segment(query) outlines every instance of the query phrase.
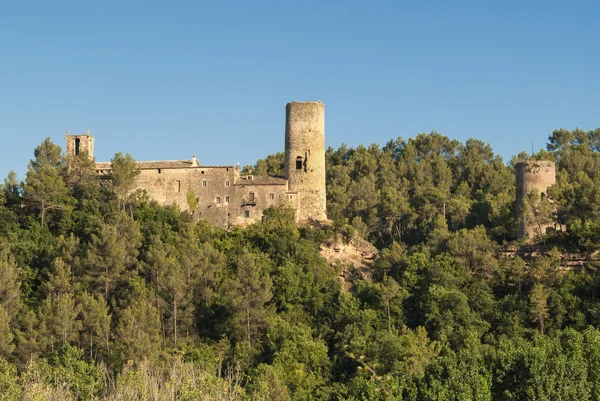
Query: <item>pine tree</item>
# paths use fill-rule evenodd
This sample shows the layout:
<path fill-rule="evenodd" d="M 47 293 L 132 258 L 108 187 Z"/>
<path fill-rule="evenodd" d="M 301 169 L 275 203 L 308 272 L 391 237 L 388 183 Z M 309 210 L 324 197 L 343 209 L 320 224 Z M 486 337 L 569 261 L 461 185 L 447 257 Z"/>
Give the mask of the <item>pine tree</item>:
<path fill-rule="evenodd" d="M 0 302 L 0 357 L 8 357 L 13 351 L 15 347 L 13 343 L 14 337 L 11 330 L 10 321 L 10 317 Z"/>
<path fill-rule="evenodd" d="M 25 199 L 29 201 L 32 205 L 39 207 L 40 211 L 41 225 L 45 227 L 46 219 L 46 214 L 49 210 L 62 209 L 66 208 L 67 189 L 64 182 L 57 169 L 48 164 L 43 164 L 37 171 L 32 168 L 29 168 L 24 186 L 24 193 Z"/>
<path fill-rule="evenodd" d="M 236 261 L 237 271 L 236 277 L 229 280 L 228 286 L 229 290 L 228 292 L 230 300 L 234 313 L 234 325 L 249 345 L 252 345 L 252 340 L 257 337 L 260 328 L 265 324 L 266 314 L 265 304 L 271 299 L 272 295 L 271 290 L 272 282 L 269 276 L 263 272 L 257 263 L 255 257 L 246 250 L 242 254 Z"/>
<path fill-rule="evenodd" d="M 85 279 L 89 284 L 91 291 L 103 291 L 106 302 L 108 302 L 116 285 L 124 278 L 126 269 L 136 265 L 138 250 L 141 243 L 141 235 L 135 222 L 125 215 L 119 212 L 119 219 L 116 225 L 104 224 L 101 229 L 99 235 L 93 234 L 85 256 L 82 262 L 84 269 Z"/>
<path fill-rule="evenodd" d="M 133 189 L 135 177 L 140 174 L 140 170 L 137 169 L 135 160 L 129 152 L 125 156 L 119 151 L 111 160 L 111 166 L 112 168 L 110 178 L 111 176 L 112 183 L 114 190 L 117 195 L 120 209 L 124 207 L 127 196 L 131 191 Z"/>
<path fill-rule="evenodd" d="M 20 273 L 17 267 L 9 244 L 4 239 L 0 238 L 0 301 L 11 322 L 14 323 L 18 313 L 22 306 L 20 289 L 21 285 Z"/>
<path fill-rule="evenodd" d="M 531 313 L 533 321 L 537 323 L 541 334 L 544 334 L 544 323 L 546 318 L 549 317 L 547 302 L 548 296 L 549 294 L 547 289 L 540 283 L 536 283 L 531 290 L 530 299 Z"/>
<path fill-rule="evenodd" d="M 94 355 L 98 356 L 98 354 L 110 356 L 111 322 L 112 316 L 106 303 L 104 298 L 100 295 L 93 296 L 85 292 L 77 299 L 80 311 L 80 318 L 82 325 L 82 329 L 81 334 L 84 346 L 89 346 L 89 351 L 90 359 L 94 359 Z"/>
<path fill-rule="evenodd" d="M 131 359 L 138 362 L 144 359 L 155 359 L 160 349 L 161 339 L 160 333 L 161 329 L 160 318 L 158 311 L 154 305 L 150 292 L 142 281 L 136 278 L 130 284 L 132 287 L 132 294 L 128 305 L 122 311 L 120 315 L 116 330 L 116 339 L 124 359 Z"/>
<path fill-rule="evenodd" d="M 388 330 L 392 333 L 392 325 L 390 308 L 390 304 L 393 299 L 399 296 L 400 292 L 400 287 L 398 283 L 392 278 L 386 275 L 385 275 L 380 287 L 381 295 L 382 300 L 386 308 L 387 315 L 388 321 Z"/>

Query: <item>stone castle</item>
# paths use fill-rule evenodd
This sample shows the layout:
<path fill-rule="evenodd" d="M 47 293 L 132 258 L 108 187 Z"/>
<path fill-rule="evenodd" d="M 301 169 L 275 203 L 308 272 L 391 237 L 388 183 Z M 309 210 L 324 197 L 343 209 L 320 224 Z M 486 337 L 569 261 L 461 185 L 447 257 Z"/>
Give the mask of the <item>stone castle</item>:
<path fill-rule="evenodd" d="M 177 204 L 181 210 L 190 212 L 197 218 L 203 218 L 216 225 L 224 227 L 249 224 L 261 220 L 264 210 L 272 206 L 288 204 L 296 211 L 296 222 L 312 220 L 321 221 L 326 220 L 326 185 L 324 127 L 324 103 L 320 102 L 291 102 L 286 105 L 284 177 L 241 176 L 240 165 L 202 166 L 195 155 L 189 160 L 179 160 L 136 162 L 140 173 L 136 178 L 134 190 L 139 189 L 145 190 L 150 198 L 163 205 Z M 71 157 L 82 153 L 94 158 L 94 138 L 87 132 L 81 135 L 70 135 L 67 130 L 66 141 L 66 154 Z M 109 175 L 112 167 L 110 162 L 96 162 L 95 167 L 100 175 Z"/>
<path fill-rule="evenodd" d="M 197 218 L 202 218 L 222 227 L 248 224 L 261 220 L 264 210 L 270 207 L 287 204 L 296 211 L 296 223 L 311 220 L 326 221 L 326 184 L 324 127 L 324 103 L 320 102 L 290 102 L 286 106 L 284 177 L 242 176 L 239 165 L 203 166 L 194 156 L 189 160 L 177 160 L 136 162 L 140 173 L 136 178 L 134 190 L 140 189 L 145 190 L 150 198 L 163 205 L 177 204 L 181 210 L 190 212 Z M 551 161 L 539 161 L 534 159 L 516 164 L 516 215 L 520 220 L 519 237 L 531 238 L 540 234 L 539 230 L 565 230 L 559 223 L 546 224 L 541 227 L 529 223 L 520 216 L 524 197 L 532 191 L 536 191 L 545 197 L 548 188 L 556 183 L 556 172 L 555 163 Z M 94 152 L 94 138 L 87 132 L 81 135 L 70 135 L 67 130 L 66 141 L 66 156 L 85 154 L 93 158 Z M 99 174 L 108 176 L 112 168 L 110 162 L 96 162 L 95 167 Z"/>

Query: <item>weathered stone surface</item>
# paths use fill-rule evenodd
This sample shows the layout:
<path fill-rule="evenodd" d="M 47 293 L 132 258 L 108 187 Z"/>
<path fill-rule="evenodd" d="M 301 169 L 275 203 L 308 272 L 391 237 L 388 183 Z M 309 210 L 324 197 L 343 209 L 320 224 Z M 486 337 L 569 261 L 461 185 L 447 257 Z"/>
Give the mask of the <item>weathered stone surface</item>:
<path fill-rule="evenodd" d="M 519 236 L 532 238 L 538 228 L 533 225 L 528 223 L 520 217 L 524 198 L 532 191 L 536 191 L 546 196 L 546 192 L 548 188 L 556 183 L 556 170 L 555 163 L 551 161 L 530 160 L 516 164 L 516 195 L 517 215 L 520 219 L 520 223 Z M 555 222 L 542 227 L 543 231 L 549 228 L 555 228 Z"/>
<path fill-rule="evenodd" d="M 144 161 L 136 163 L 140 173 L 136 178 L 134 190 L 140 189 L 145 190 L 150 198 L 164 205 L 177 204 L 181 210 L 191 212 L 195 218 L 202 218 L 222 227 L 248 224 L 261 220 L 264 210 L 272 206 L 287 204 L 296 209 L 296 221 L 326 219 L 325 170 L 324 124 L 324 105 L 320 102 L 311 102 L 299 103 L 294 102 L 287 105 L 286 140 L 286 167 L 290 160 L 302 155 L 303 159 L 301 169 L 290 171 L 286 168 L 286 178 L 241 176 L 239 166 L 201 166 L 195 155 L 189 160 Z M 67 130 L 67 156 L 75 155 L 77 151 L 86 151 L 93 158 L 94 138 L 88 135 L 69 135 Z M 98 162 L 95 167 L 100 175 L 110 176 L 111 162 Z M 197 208 L 190 210 L 189 196 L 197 200 Z"/>
<path fill-rule="evenodd" d="M 326 186 L 325 163 L 325 149 L 324 132 L 325 128 L 324 111 L 324 104 L 320 102 L 291 102 L 286 105 L 286 124 L 284 169 L 285 177 L 289 182 L 289 189 L 300 192 L 301 200 L 298 210 L 298 219 L 301 221 L 310 219 L 319 221 L 326 220 Z"/>

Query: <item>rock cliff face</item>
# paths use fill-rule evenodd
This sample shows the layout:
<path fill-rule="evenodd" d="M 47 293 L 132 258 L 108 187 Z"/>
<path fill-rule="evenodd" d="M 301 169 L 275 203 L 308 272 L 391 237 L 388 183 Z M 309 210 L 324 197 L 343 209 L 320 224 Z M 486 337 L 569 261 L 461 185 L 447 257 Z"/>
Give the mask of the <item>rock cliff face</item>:
<path fill-rule="evenodd" d="M 352 281 L 359 279 L 371 279 L 373 263 L 377 259 L 378 253 L 377 249 L 367 241 L 356 234 L 349 240 L 344 240 L 342 236 L 338 234 L 335 238 L 322 245 L 320 253 L 327 260 L 330 265 L 340 268 L 339 276 L 343 286 L 347 291 L 351 286 Z"/>

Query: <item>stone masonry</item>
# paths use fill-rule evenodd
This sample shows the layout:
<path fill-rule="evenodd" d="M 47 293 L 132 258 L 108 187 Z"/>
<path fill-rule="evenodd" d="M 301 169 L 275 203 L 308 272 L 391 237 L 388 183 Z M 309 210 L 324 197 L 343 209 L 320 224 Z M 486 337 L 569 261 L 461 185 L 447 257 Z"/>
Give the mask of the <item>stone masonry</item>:
<path fill-rule="evenodd" d="M 272 206 L 287 204 L 296 209 L 296 221 L 301 222 L 309 220 L 326 220 L 324 117 L 324 105 L 320 102 L 293 102 L 286 105 L 285 177 L 241 176 L 239 165 L 211 166 L 202 166 L 195 155 L 189 160 L 136 162 L 140 173 L 136 178 L 134 190 L 145 190 L 150 198 L 163 205 L 176 204 L 181 210 L 191 212 L 195 218 L 203 218 L 216 225 L 224 227 L 249 224 L 261 220 L 264 210 Z M 85 152 L 93 159 L 94 139 L 87 130 L 85 135 L 69 135 L 67 130 L 66 145 L 66 155 L 71 156 Z M 110 176 L 111 162 L 96 162 L 96 169 L 99 174 Z M 194 198 L 199 206 L 194 210 L 190 210 L 188 197 Z"/>
<path fill-rule="evenodd" d="M 524 199 L 531 191 L 535 191 L 539 193 L 543 196 L 547 196 L 546 192 L 548 188 L 556 183 L 556 170 L 555 163 L 551 161 L 532 160 L 516 163 L 516 207 L 517 216 L 520 220 L 519 237 L 524 237 L 531 238 L 537 234 L 540 234 L 537 226 L 528 223 L 521 217 L 522 213 L 521 211 Z M 558 228 L 557 223 L 552 223 L 542 227 L 543 231 L 549 228 L 557 229 L 563 229 L 562 227 Z"/>

